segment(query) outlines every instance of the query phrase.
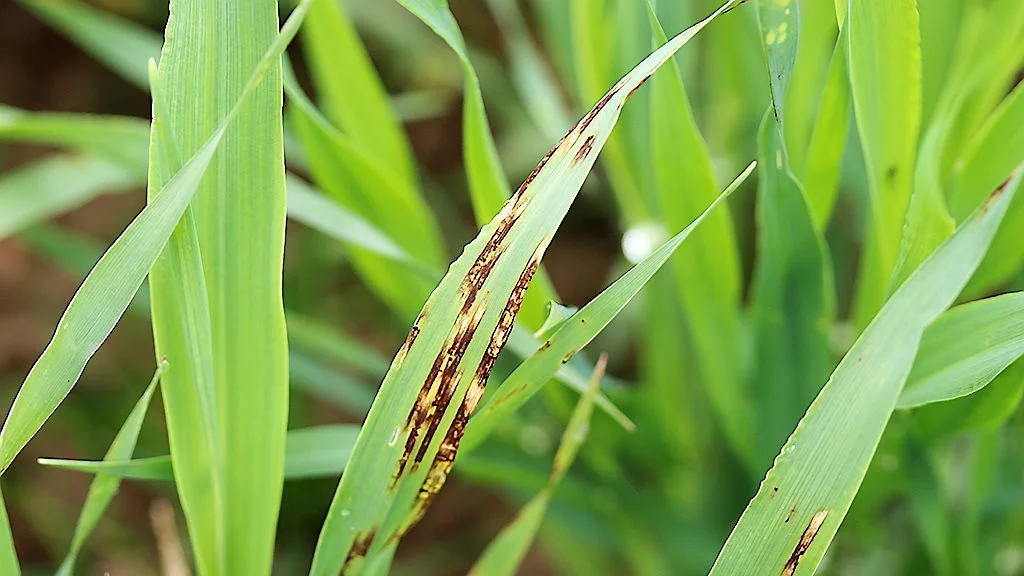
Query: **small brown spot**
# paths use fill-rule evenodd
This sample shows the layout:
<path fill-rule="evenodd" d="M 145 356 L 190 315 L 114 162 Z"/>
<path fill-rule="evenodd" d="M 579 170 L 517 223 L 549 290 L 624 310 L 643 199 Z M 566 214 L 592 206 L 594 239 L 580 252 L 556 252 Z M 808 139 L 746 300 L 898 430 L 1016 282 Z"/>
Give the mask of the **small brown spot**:
<path fill-rule="evenodd" d="M 885 177 L 891 184 L 897 176 L 899 171 L 897 165 L 890 165 L 886 171 Z"/>
<path fill-rule="evenodd" d="M 353 564 L 357 559 L 364 558 L 369 550 L 377 532 L 376 527 L 357 536 L 349 550 L 342 568 L 342 574 L 348 574 L 353 571 Z"/>
<path fill-rule="evenodd" d="M 795 507 L 790 509 L 785 520 L 785 523 L 789 523 L 792 518 L 792 517 L 795 512 Z"/>
<path fill-rule="evenodd" d="M 538 352 L 540 352 L 546 350 L 551 347 L 552 343 L 551 344 L 551 340 L 547 340 L 538 348 Z"/>
<path fill-rule="evenodd" d="M 572 350 L 569 352 L 564 356 L 563 357 L 561 361 L 562 364 L 567 364 L 575 355 L 578 351 L 579 350 Z"/>
<path fill-rule="evenodd" d="M 588 157 L 592 150 L 595 139 L 595 135 L 588 135 L 582 146 L 577 151 L 572 161 L 573 166 L 574 165 L 578 164 Z"/>
<path fill-rule="evenodd" d="M 809 548 L 824 522 L 828 514 L 828 510 L 821 510 L 813 516 L 788 560 L 779 576 L 793 576 L 797 568 L 800 561 Z"/>

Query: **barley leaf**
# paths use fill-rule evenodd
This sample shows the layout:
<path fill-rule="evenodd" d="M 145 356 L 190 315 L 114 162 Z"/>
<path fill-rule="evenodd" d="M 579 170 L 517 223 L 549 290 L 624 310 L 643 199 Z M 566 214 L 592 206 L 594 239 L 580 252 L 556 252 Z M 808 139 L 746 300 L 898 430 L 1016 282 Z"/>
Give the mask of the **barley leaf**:
<path fill-rule="evenodd" d="M 353 574 L 378 561 L 386 563 L 398 539 L 421 517 L 450 472 L 466 422 L 476 407 L 491 369 L 508 336 L 526 288 L 550 240 L 583 183 L 616 120 L 625 99 L 668 58 L 716 16 L 737 3 L 730 1 L 708 18 L 674 38 L 624 77 L 551 152 L 498 214 L 464 250 L 433 293 L 392 364 L 360 433 L 347 472 L 343 475 L 320 536 L 311 570 L 312 574 L 334 574 L 344 569 Z"/>
<path fill-rule="evenodd" d="M 525 506 L 513 521 L 498 534 L 469 572 L 470 576 L 495 576 L 515 574 L 539 528 L 553 494 L 570 467 L 587 436 L 594 402 L 608 358 L 603 354 L 599 359 L 587 391 L 578 402 L 563 433 L 560 445 L 556 453 L 552 471 L 545 488 Z"/>
<path fill-rule="evenodd" d="M 77 524 L 68 554 L 56 574 L 63 576 L 70 576 L 73 572 L 75 562 L 80 551 L 116 493 L 121 479 L 111 476 L 98 476 L 91 484 Z M 138 436 L 152 397 L 165 364 L 160 363 L 151 381 L 116 435 L 104 457 L 104 462 L 129 459 L 134 451 Z"/>
<path fill-rule="evenodd" d="M 896 291 L 840 363 L 791 436 L 725 544 L 711 573 L 715 575 L 754 573 L 813 573 L 841 524 L 862 481 L 913 364 L 924 329 L 952 303 L 982 259 L 1021 181 L 1019 171 L 1011 183 L 1000 189 Z"/>

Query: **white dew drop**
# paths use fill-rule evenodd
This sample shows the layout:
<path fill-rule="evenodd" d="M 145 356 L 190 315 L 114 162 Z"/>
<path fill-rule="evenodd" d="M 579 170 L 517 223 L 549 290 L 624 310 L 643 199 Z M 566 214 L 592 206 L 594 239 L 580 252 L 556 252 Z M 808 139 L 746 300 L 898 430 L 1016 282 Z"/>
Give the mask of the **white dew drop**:
<path fill-rule="evenodd" d="M 343 509 L 339 512 L 342 517 L 346 517 L 350 515 L 350 511 L 347 509 Z"/>
<path fill-rule="evenodd" d="M 665 230 L 660 223 L 649 221 L 639 224 L 627 230 L 622 237 L 622 253 L 631 264 L 637 264 L 649 255 L 666 240 Z"/>
<path fill-rule="evenodd" d="M 394 447 L 397 442 L 400 432 L 400 428 L 395 428 L 391 437 L 388 443 L 388 447 Z"/>

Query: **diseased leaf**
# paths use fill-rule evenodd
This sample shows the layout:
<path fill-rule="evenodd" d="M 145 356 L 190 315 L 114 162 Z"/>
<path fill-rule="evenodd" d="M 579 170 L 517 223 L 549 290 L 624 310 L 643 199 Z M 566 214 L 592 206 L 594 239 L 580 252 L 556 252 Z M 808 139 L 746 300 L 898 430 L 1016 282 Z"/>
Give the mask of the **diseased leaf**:
<path fill-rule="evenodd" d="M 1003 187 L 901 285 L 847 353 L 786 444 L 721 551 L 711 574 L 724 575 L 765 572 L 791 575 L 798 571 L 813 573 L 835 535 L 858 490 L 912 366 L 925 328 L 952 303 L 983 257 L 1020 183 L 1020 172 L 1007 186 Z"/>
<path fill-rule="evenodd" d="M 708 23 L 738 2 L 732 1 L 652 54 L 614 87 L 546 157 L 490 224 L 486 225 L 453 264 L 431 296 L 396 357 L 365 422 L 346 473 L 342 477 L 317 544 L 311 574 L 357 573 L 379 561 L 386 565 L 399 538 L 421 517 L 449 474 L 467 421 L 475 409 L 493 365 L 509 336 L 524 293 L 551 238 L 583 183 L 617 118 L 625 99 L 668 58 Z"/>
<path fill-rule="evenodd" d="M 729 187 L 688 226 L 631 269 L 584 307 L 562 322 L 533 355 L 528 357 L 498 388 L 493 396 L 470 421 L 463 442 L 467 452 L 479 445 L 500 422 L 512 414 L 538 392 L 561 365 L 583 348 L 606 327 L 688 238 L 745 180 L 756 166 L 752 164 L 729 185 Z"/>

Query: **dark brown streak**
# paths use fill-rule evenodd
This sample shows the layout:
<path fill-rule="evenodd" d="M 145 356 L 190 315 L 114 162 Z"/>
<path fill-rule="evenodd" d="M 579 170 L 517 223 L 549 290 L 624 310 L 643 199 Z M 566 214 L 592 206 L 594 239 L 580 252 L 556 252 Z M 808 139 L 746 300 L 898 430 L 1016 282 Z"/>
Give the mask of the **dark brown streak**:
<path fill-rule="evenodd" d="M 631 97 L 650 79 L 651 75 L 650 74 L 646 76 L 631 90 L 627 96 L 627 99 Z"/>
<path fill-rule="evenodd" d="M 343 565 L 341 574 L 348 574 L 353 567 L 352 563 L 357 559 L 365 557 L 378 531 L 374 528 L 357 536 L 350 548 Z"/>
<path fill-rule="evenodd" d="M 618 93 L 622 86 L 621 85 L 617 85 L 603 97 L 587 115 L 583 119 L 579 124 L 577 128 L 579 134 L 583 134 L 589 125 L 600 111 L 605 107 L 614 95 Z"/>
<path fill-rule="evenodd" d="M 468 421 L 478 405 L 488 378 L 499 355 L 511 333 L 514 320 L 521 306 L 527 287 L 538 269 L 541 257 L 547 244 L 546 240 L 538 248 L 516 283 L 493 331 L 487 348 L 475 372 L 471 383 L 436 455 L 426 478 L 417 495 L 417 501 L 410 520 L 398 534 L 403 534 L 419 521 L 445 482 L 451 470 Z M 425 439 L 417 458 L 422 458 L 428 441 Z M 432 425 L 440 420 L 439 416 Z"/>
<path fill-rule="evenodd" d="M 793 576 L 797 568 L 800 561 L 811 545 L 815 537 L 818 533 L 828 514 L 828 510 L 821 510 L 814 515 L 802 535 L 796 547 L 793 551 L 779 576 Z"/>
<path fill-rule="evenodd" d="M 459 288 L 463 304 L 457 317 L 458 321 L 448 339 L 436 357 L 407 418 L 406 425 L 410 432 L 395 474 L 392 478 L 390 489 L 396 487 L 419 440 L 419 432 L 427 421 L 429 415 L 442 406 L 441 415 L 446 408 L 452 393 L 447 391 L 453 386 L 453 376 L 479 323 L 479 319 L 466 321 L 474 307 L 478 292 L 486 281 L 506 247 L 503 242 L 529 203 L 522 194 L 518 194 L 506 202 L 501 211 L 504 215 L 468 271 Z M 428 436 L 424 440 L 414 463 L 419 463 L 432 437 Z M 428 432 L 431 436 L 438 426 L 434 423 Z M 434 391 L 434 384 L 438 384 L 438 392 Z"/>
<path fill-rule="evenodd" d="M 583 161 L 586 157 L 587 158 L 593 149 L 593 145 L 596 138 L 594 135 L 589 135 L 585 140 L 583 144 L 576 153 L 572 161 L 572 165 L 576 165 Z"/>

